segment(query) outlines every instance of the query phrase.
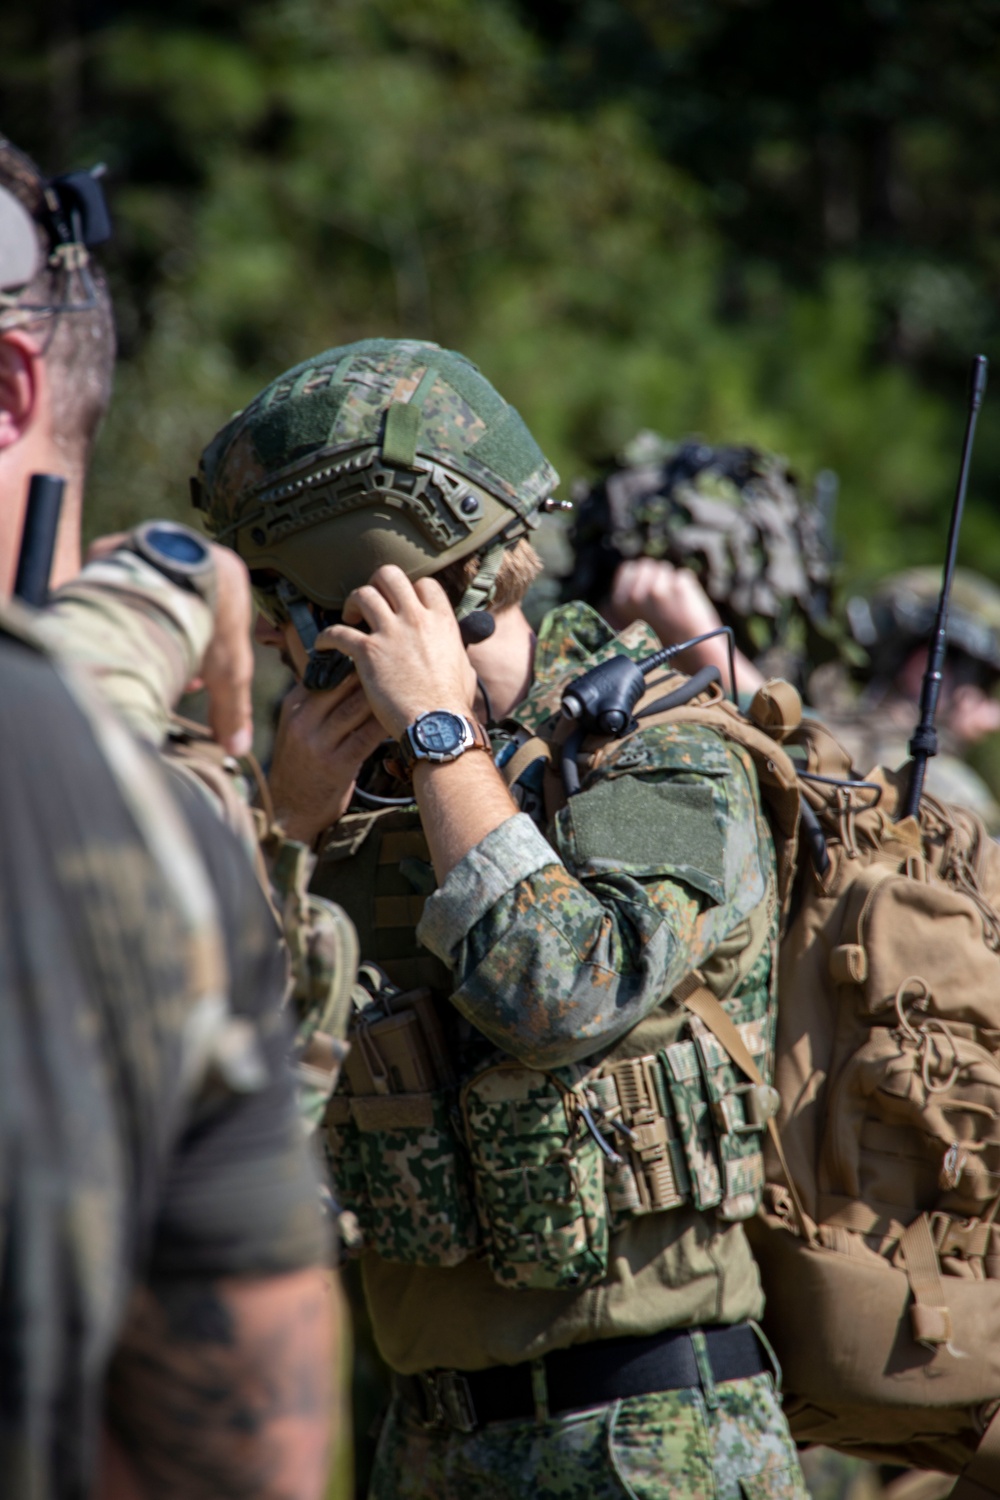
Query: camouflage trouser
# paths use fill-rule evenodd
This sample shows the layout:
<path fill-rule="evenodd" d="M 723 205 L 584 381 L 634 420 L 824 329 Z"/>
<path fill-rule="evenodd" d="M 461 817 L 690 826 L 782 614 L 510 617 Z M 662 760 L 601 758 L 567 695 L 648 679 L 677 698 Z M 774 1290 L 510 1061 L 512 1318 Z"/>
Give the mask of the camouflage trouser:
<path fill-rule="evenodd" d="M 398 1398 L 392 1404 L 380 1440 L 368 1500 L 582 1500 L 807 1500 L 807 1493 L 793 1443 L 770 1375 L 722 1383 L 707 1391 L 689 1388 L 636 1397 L 543 1421 L 499 1421 L 469 1435 L 424 1430 Z"/>

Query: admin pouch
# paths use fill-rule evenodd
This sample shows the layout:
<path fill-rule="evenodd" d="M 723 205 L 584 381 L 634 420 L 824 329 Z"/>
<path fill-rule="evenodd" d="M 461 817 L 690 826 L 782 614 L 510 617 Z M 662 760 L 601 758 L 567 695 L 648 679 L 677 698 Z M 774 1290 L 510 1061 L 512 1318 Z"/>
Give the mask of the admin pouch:
<path fill-rule="evenodd" d="M 434 1003 L 427 989 L 400 993 L 376 972 L 375 984 L 357 992 L 359 1001 L 349 1033 L 350 1046 L 339 1087 L 326 1107 L 325 1132 L 346 1244 L 362 1243 L 386 1259 L 414 1264 L 448 1266 L 461 1262 L 478 1244 L 466 1153 L 462 1141 L 455 1078 Z"/>
<path fill-rule="evenodd" d="M 496 1280 L 505 1287 L 541 1289 L 582 1288 L 602 1279 L 606 1272 L 609 1236 L 602 1166 L 603 1156 L 597 1140 L 587 1128 L 581 1096 L 574 1089 L 570 1069 L 534 1070 L 510 1060 L 478 1073 L 462 1089 L 462 1111 L 472 1158 L 476 1202 L 484 1234 L 488 1262 Z"/>

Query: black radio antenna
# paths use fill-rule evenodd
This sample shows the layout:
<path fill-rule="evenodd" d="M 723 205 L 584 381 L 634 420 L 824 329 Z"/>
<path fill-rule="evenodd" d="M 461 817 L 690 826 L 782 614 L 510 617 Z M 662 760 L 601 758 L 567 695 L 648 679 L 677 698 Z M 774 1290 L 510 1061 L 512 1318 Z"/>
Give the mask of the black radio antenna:
<path fill-rule="evenodd" d="M 47 602 L 50 576 L 57 537 L 65 480 L 61 477 L 36 473 L 31 476 L 13 594 L 35 608 L 43 608 Z"/>
<path fill-rule="evenodd" d="M 945 563 L 933 634 L 929 644 L 927 665 L 922 682 L 919 720 L 909 745 L 911 760 L 910 780 L 902 817 L 918 815 L 928 759 L 939 752 L 935 722 L 943 675 L 946 647 L 949 601 L 955 567 L 959 534 L 963 516 L 972 450 L 978 415 L 987 384 L 988 361 L 985 355 L 977 355 L 972 362 L 968 413 L 957 488 L 950 524 Z"/>

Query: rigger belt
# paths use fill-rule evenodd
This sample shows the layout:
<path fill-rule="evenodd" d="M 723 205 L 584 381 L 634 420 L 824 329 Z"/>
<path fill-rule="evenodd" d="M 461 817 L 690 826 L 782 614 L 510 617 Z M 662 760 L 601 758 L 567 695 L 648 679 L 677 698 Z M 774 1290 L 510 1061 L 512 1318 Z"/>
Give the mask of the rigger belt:
<path fill-rule="evenodd" d="M 514 1420 L 536 1420 L 607 1404 L 629 1397 L 748 1378 L 771 1371 L 771 1365 L 752 1325 L 744 1324 L 672 1330 L 645 1337 L 626 1337 L 598 1341 L 552 1352 L 540 1360 L 470 1372 L 440 1370 L 393 1378 L 396 1393 L 423 1427 L 435 1430 L 471 1433 L 490 1423 Z"/>

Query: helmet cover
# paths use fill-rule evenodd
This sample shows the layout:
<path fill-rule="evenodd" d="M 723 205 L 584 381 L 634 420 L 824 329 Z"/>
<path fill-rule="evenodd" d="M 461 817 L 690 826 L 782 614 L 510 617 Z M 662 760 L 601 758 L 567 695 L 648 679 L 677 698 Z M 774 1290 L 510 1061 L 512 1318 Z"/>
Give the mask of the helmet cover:
<path fill-rule="evenodd" d="M 735 636 L 736 645 L 766 671 L 796 678 L 842 650 L 843 633 L 829 612 L 836 560 L 829 536 L 829 518 L 821 499 L 805 502 L 785 459 L 748 446 L 711 446 L 695 438 L 675 443 L 645 431 L 623 450 L 617 466 L 595 483 L 573 487 L 577 508 L 571 536 L 575 565 L 564 586 L 565 595 L 600 606 L 610 593 L 615 572 L 622 561 L 646 555 L 692 569 Z M 824 475 L 831 498 L 836 478 Z M 848 655 L 858 651 L 847 641 Z"/>
<path fill-rule="evenodd" d="M 428 342 L 399 339 L 369 339 L 321 353 L 277 378 L 221 430 L 204 451 L 191 495 L 217 539 L 233 547 L 252 569 L 281 574 L 314 603 L 333 610 L 382 563 L 395 562 L 414 580 L 437 572 L 454 561 L 524 535 L 559 480 L 521 418 L 467 358 Z"/>

